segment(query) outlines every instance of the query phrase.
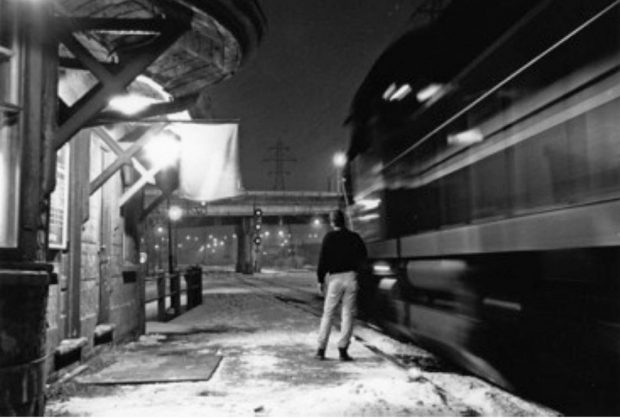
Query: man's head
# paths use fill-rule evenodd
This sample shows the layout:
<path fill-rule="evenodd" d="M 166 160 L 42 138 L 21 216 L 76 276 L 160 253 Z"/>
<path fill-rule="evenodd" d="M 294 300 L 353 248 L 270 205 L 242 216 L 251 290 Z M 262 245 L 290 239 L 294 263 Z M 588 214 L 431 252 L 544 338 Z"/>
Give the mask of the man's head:
<path fill-rule="evenodd" d="M 331 225 L 336 228 L 343 228 L 345 225 L 345 220 L 343 212 L 340 210 L 336 209 L 331 212 L 329 217 Z"/>

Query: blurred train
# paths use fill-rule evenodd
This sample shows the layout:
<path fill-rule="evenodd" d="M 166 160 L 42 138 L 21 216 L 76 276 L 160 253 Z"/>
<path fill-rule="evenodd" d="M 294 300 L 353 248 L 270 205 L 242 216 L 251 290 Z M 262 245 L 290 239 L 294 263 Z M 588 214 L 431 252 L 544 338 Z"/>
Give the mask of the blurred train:
<path fill-rule="evenodd" d="M 361 279 L 359 314 L 400 335 L 432 348 L 483 378 L 572 415 L 620 415 L 620 1 L 601 0 L 453 0 L 431 25 L 410 28 L 380 56 L 354 97 L 349 123 L 352 133 L 345 178 L 352 227 L 362 234 L 368 245 L 372 270 Z"/>

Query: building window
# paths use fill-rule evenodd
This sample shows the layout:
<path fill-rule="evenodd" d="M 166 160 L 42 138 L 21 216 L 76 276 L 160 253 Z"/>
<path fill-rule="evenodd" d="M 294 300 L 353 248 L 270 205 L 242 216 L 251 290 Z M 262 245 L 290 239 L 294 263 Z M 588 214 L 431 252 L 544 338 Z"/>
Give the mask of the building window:
<path fill-rule="evenodd" d="M 20 88 L 21 84 L 19 59 L 20 49 L 18 34 L 18 21 L 17 10 L 18 0 L 2 0 L 0 4 L 0 248 L 13 248 L 17 246 L 18 234 L 19 194 L 19 176 L 21 156 L 21 144 L 19 140 L 19 123 L 22 111 L 20 105 Z"/>

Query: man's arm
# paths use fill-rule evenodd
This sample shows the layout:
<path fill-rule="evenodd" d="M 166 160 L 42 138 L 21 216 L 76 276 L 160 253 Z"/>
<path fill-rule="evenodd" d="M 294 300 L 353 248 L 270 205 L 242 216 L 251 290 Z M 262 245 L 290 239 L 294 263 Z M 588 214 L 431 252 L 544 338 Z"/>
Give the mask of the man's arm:
<path fill-rule="evenodd" d="M 325 277 L 327 273 L 327 262 L 328 254 L 326 248 L 327 247 L 328 235 L 326 235 L 323 239 L 321 247 L 317 269 L 317 279 L 320 284 L 324 283 Z"/>

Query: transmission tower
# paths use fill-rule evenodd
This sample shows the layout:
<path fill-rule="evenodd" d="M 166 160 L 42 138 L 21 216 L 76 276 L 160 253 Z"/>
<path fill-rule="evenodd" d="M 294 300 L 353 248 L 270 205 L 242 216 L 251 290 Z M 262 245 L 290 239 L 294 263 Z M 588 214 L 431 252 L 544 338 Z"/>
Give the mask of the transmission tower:
<path fill-rule="evenodd" d="M 285 176 L 291 173 L 283 168 L 286 162 L 296 162 L 296 159 L 285 155 L 290 151 L 289 147 L 285 146 L 279 139 L 274 146 L 268 148 L 268 151 L 274 156 L 264 159 L 263 161 L 275 163 L 275 170 L 269 172 L 270 175 L 274 175 L 274 183 L 273 190 L 285 190 Z"/>

